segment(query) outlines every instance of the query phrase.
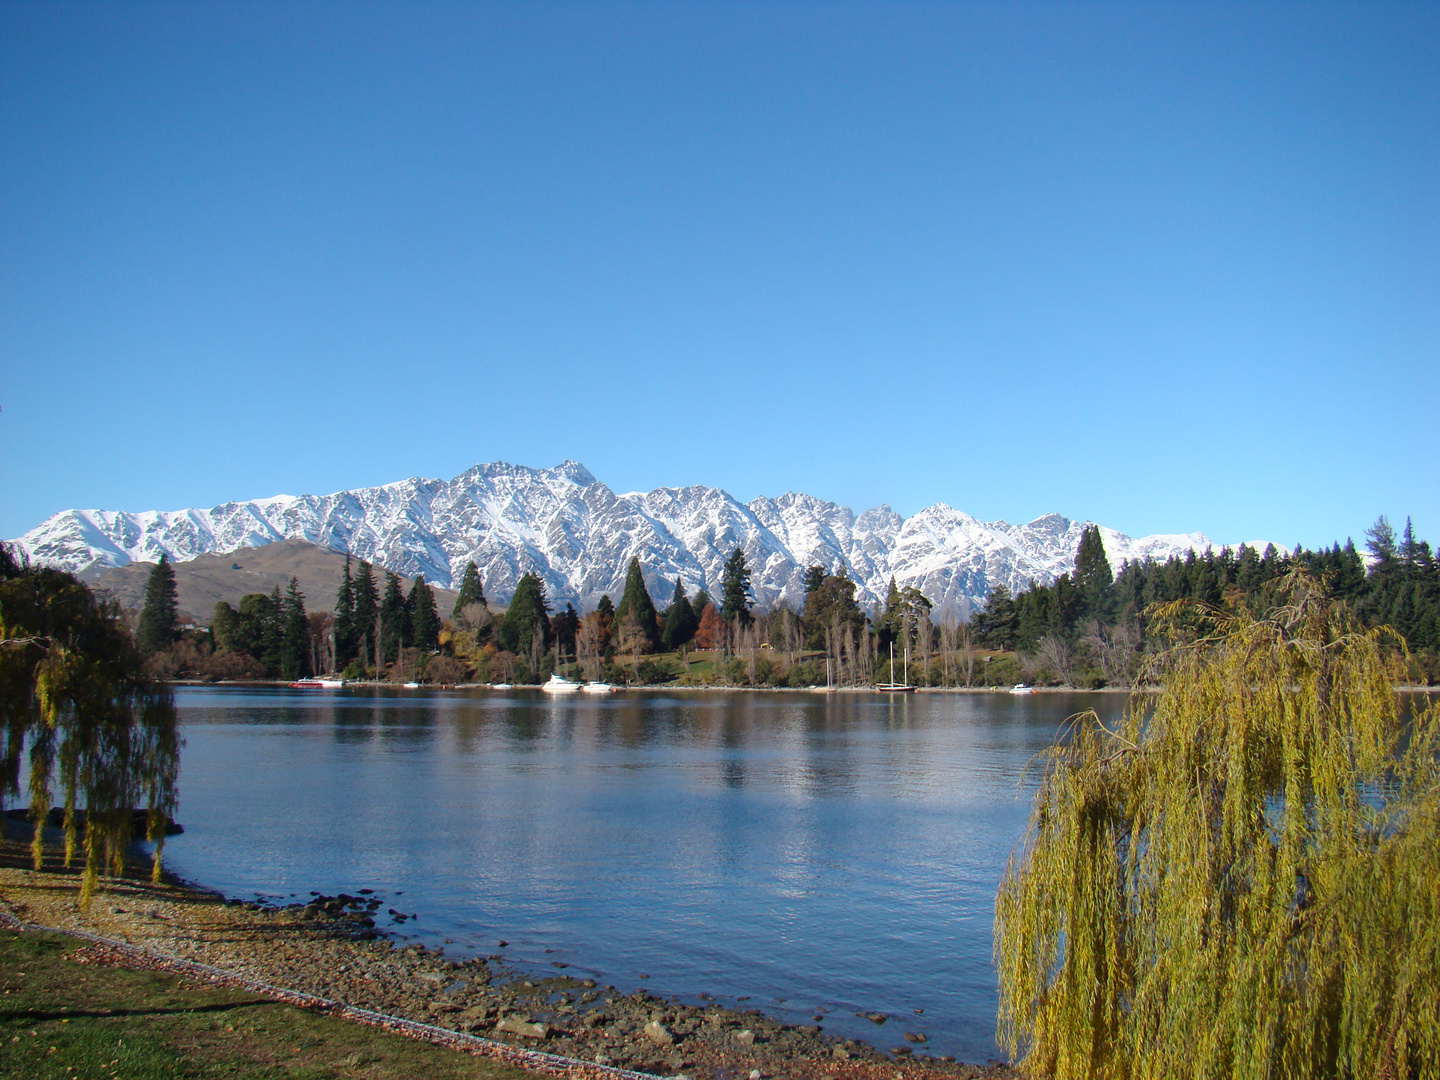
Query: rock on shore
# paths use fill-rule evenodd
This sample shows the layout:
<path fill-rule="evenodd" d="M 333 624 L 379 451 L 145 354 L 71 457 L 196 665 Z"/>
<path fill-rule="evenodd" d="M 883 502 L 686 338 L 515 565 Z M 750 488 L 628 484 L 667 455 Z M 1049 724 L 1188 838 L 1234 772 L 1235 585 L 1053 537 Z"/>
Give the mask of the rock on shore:
<path fill-rule="evenodd" d="M 585 1061 L 663 1075 L 730 1077 L 807 1077 L 843 1080 L 904 1076 L 1006 1077 L 1019 1075 L 1007 1068 L 960 1065 L 915 1053 L 915 1039 L 885 1054 L 861 1042 L 828 1038 L 818 1026 L 787 1026 L 759 1012 L 690 1006 L 641 992 L 628 994 L 560 974 L 546 977 L 509 971 L 492 958 L 450 959 L 416 944 L 400 945 L 373 929 L 373 897 L 320 897 L 308 904 L 279 907 L 231 902 L 180 884 L 108 879 L 88 913 L 79 912 L 74 872 L 25 870 L 21 846 L 9 840 L 0 867 L 0 901 L 23 921 L 68 930 L 85 931 L 232 971 L 249 978 L 386 1014 Z"/>

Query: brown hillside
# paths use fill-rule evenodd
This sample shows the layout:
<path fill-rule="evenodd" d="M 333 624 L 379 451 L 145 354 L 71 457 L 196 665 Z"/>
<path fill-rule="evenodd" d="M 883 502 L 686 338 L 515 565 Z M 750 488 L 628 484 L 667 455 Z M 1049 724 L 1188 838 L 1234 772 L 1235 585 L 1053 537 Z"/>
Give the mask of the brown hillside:
<path fill-rule="evenodd" d="M 293 575 L 306 599 L 307 611 L 332 611 L 344 568 L 345 555 L 301 540 L 290 539 L 255 548 L 244 548 L 230 553 L 201 556 L 191 561 L 174 564 L 180 615 L 208 626 L 217 601 L 223 600 L 235 606 L 246 593 L 270 593 L 277 585 L 284 591 Z M 93 576 L 85 575 L 94 589 L 106 592 L 128 610 L 140 609 L 148 577 L 155 563 L 133 562 L 123 567 L 106 569 Z M 457 592 L 432 585 L 441 618 L 449 617 Z M 402 578 L 407 592 L 412 579 Z M 377 575 L 382 592 L 384 575 Z"/>

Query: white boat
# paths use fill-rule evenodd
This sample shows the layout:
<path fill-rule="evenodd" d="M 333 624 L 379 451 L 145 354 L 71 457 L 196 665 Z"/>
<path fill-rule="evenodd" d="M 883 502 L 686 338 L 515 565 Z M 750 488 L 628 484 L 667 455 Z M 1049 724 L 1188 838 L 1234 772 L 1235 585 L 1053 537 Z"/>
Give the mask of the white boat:
<path fill-rule="evenodd" d="M 330 679 L 322 678 L 317 680 L 321 689 L 342 689 L 346 684 L 344 679 Z"/>
<path fill-rule="evenodd" d="M 420 687 L 420 683 L 413 681 L 409 681 L 402 684 L 404 688 L 409 689 L 415 689 Z"/>
<path fill-rule="evenodd" d="M 606 694 L 611 693 L 614 688 L 611 684 L 604 682 L 587 682 L 581 688 L 582 692 L 597 694 Z"/>
<path fill-rule="evenodd" d="M 1032 694 L 1034 691 L 1032 687 L 1022 683 L 1023 684 L 1016 684 L 1010 689 L 1009 693 L 1014 694 Z"/>
<path fill-rule="evenodd" d="M 495 683 L 490 686 L 491 689 L 500 690 L 508 690 L 513 688 L 513 684 L 507 683 Z"/>
<path fill-rule="evenodd" d="M 540 688 L 544 691 L 550 693 L 572 693 L 581 690 L 581 684 L 577 681 L 566 679 L 557 673 L 552 673 L 549 680 Z"/>

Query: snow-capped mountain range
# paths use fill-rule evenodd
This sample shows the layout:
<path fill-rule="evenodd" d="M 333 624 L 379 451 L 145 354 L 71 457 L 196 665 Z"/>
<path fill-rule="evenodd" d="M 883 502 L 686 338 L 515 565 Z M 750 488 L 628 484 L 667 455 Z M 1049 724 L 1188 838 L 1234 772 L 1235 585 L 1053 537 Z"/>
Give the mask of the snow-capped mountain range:
<path fill-rule="evenodd" d="M 201 509 L 136 513 L 73 509 L 56 514 L 12 543 L 37 562 L 80 573 L 168 555 L 175 562 L 296 538 L 355 555 L 401 574 L 451 587 L 472 559 L 480 568 L 487 598 L 504 603 L 527 570 L 539 574 L 552 601 L 589 611 L 605 592 L 618 601 L 629 560 L 637 555 L 656 605 L 668 604 L 677 576 L 691 595 L 701 587 L 717 595 L 724 562 L 737 545 L 747 553 L 757 605 L 801 604 L 806 566 L 842 567 L 856 583 L 862 605 L 884 600 L 892 575 L 901 586 L 916 585 L 938 608 L 964 617 L 998 581 L 1017 591 L 1032 581 L 1047 583 L 1071 568 L 1084 523 L 1050 513 L 1023 525 L 982 521 L 940 502 L 905 519 L 885 505 L 857 514 L 848 508 L 796 492 L 742 503 L 720 489 L 696 486 L 617 495 L 577 462 L 566 461 L 551 470 L 497 463 L 477 465 L 449 481 L 416 478 L 322 496 L 280 496 Z M 1202 533 L 1132 537 L 1100 527 L 1110 565 L 1211 548 Z"/>

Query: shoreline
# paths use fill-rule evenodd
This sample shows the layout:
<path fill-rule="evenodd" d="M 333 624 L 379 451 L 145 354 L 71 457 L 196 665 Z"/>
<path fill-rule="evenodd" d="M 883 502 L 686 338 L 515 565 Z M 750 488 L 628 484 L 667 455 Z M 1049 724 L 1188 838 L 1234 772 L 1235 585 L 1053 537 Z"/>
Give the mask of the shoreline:
<path fill-rule="evenodd" d="M 61 868 L 58 848 L 48 842 L 43 871 L 29 869 L 28 844 L 11 833 L 0 841 L 0 910 L 24 924 L 119 943 L 120 952 L 132 951 L 128 964 L 178 968 L 197 963 L 272 996 L 469 1052 L 501 1057 L 532 1071 L 614 1077 L 619 1072 L 739 1080 L 790 1077 L 807 1080 L 968 1080 L 981 1077 L 1004 1080 L 1021 1076 L 1009 1066 L 964 1064 L 927 1056 L 923 1044 L 895 1031 L 896 1046 L 887 1053 L 865 1043 L 828 1036 L 816 1025 L 786 1025 L 757 1011 L 691 1006 L 638 991 L 628 994 L 559 972 L 543 975 L 509 967 L 499 955 L 454 960 L 417 944 L 402 944 L 372 927 L 364 897 L 319 897 L 309 905 L 273 906 L 232 900 L 170 876 L 158 886 L 148 883 L 148 867 L 129 865 L 123 878 L 104 877 L 88 914 L 78 910 L 79 870 Z"/>
<path fill-rule="evenodd" d="M 951 694 L 1011 694 L 1006 687 L 919 687 L 906 691 L 888 691 L 866 686 L 849 686 L 832 688 L 648 684 L 614 689 L 611 695 L 635 692 L 695 692 L 878 695 L 905 693 L 936 695 Z M 491 690 L 493 686 L 484 683 L 424 684 L 410 689 L 392 682 L 351 681 L 343 688 L 408 690 L 410 694 L 438 690 Z M 1030 694 L 1107 695 L 1159 692 L 1159 685 L 1139 687 L 1110 687 L 1082 688 L 1066 686 L 1038 686 L 1030 688 Z M 195 679 L 166 680 L 171 686 L 228 688 L 247 687 L 289 688 L 291 683 L 284 680 L 233 680 L 210 681 Z M 1392 688 L 1394 693 L 1440 694 L 1440 685 L 1400 685 Z M 541 684 L 516 684 L 511 689 L 541 691 Z M 555 700 L 582 700 L 570 695 L 561 695 Z"/>

